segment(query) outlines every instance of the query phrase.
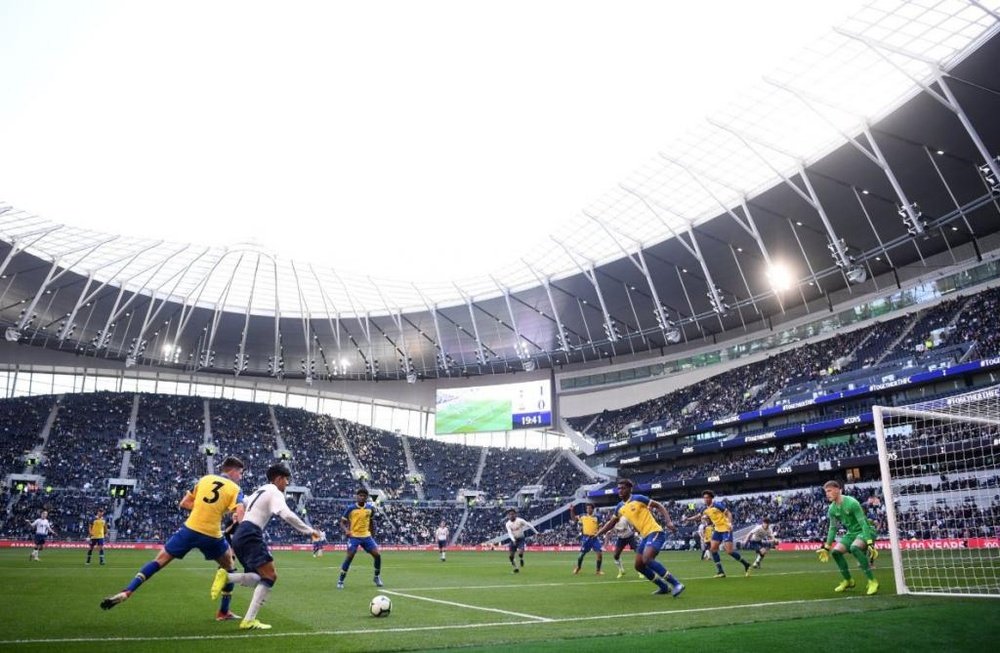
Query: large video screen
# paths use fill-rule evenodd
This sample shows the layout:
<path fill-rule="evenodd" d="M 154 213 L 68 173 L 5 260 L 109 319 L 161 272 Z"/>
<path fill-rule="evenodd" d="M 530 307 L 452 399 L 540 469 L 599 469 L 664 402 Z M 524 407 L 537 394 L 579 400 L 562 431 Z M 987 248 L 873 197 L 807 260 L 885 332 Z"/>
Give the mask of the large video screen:
<path fill-rule="evenodd" d="M 442 435 L 449 434 L 508 431 L 518 429 L 547 427 L 552 425 L 551 381 L 547 379 L 517 383 L 461 388 L 438 389 L 436 396 L 436 434 Z"/>

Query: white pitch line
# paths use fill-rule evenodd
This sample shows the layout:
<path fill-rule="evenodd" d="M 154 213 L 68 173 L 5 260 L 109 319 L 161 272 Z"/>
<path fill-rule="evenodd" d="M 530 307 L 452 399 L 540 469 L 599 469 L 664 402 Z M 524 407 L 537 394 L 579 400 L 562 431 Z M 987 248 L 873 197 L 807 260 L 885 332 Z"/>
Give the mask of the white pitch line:
<path fill-rule="evenodd" d="M 387 594 L 418 600 L 457 607 L 476 610 L 492 612 L 514 616 L 518 617 L 534 619 L 540 622 L 548 622 L 553 621 L 552 619 L 535 615 L 473 605 L 414 595 L 396 591 L 382 590 Z"/>
<path fill-rule="evenodd" d="M 555 624 L 616 619 L 620 619 L 624 614 L 611 614 L 581 617 L 554 618 L 542 620 L 522 621 L 492 622 L 473 624 L 463 624 L 436 626 L 375 629 L 301 631 L 284 633 L 264 633 L 221 635 L 162 636 L 146 637 L 107 637 L 30 639 L 0 640 L 0 645 L 53 643 L 124 642 L 254 639 L 265 638 L 361 635 L 375 634 L 457 630 L 524 625 Z M 865 600 L 864 597 L 840 597 L 824 599 L 813 599 L 707 607 L 675 610 L 666 610 L 635 613 L 627 613 L 629 617 L 662 616 L 666 615 L 695 613 L 709 611 L 782 606 L 841 601 Z"/>
<path fill-rule="evenodd" d="M 650 583 L 646 578 L 628 578 L 623 580 L 612 580 L 576 581 L 541 583 L 505 584 L 470 586 L 442 586 L 401 588 L 397 591 L 432 591 L 502 589 L 512 589 L 550 587 L 573 587 L 585 585 L 611 585 L 633 583 Z M 750 579 L 794 575 L 829 574 L 828 570 L 819 570 L 817 571 L 803 571 L 768 573 L 764 575 L 751 575 Z M 692 580 L 704 580 L 715 579 L 714 575 L 710 576 L 691 576 L 680 579 L 684 582 Z"/>

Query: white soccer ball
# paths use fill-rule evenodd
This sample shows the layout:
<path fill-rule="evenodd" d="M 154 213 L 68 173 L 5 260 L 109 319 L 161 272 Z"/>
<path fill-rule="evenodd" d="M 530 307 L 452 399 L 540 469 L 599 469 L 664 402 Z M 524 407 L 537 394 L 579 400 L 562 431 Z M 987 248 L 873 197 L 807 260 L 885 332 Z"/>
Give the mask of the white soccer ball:
<path fill-rule="evenodd" d="M 371 614 L 376 617 L 385 617 L 389 615 L 392 607 L 391 600 L 386 596 L 382 595 L 378 595 L 371 600 L 370 609 Z"/>

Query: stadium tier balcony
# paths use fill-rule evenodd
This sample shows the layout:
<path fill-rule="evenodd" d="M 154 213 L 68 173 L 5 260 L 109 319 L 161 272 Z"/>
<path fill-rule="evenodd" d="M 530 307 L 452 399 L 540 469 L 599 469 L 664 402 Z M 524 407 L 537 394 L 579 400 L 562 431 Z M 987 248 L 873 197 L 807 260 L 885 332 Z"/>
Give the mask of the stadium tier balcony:
<path fill-rule="evenodd" d="M 979 293 L 967 306 L 957 319 L 954 330 L 949 336 L 948 344 L 967 343 L 975 343 L 975 349 L 971 357 L 981 359 L 1000 355 L 1000 330 L 996 325 L 997 316 L 1000 312 L 1000 286 Z"/>

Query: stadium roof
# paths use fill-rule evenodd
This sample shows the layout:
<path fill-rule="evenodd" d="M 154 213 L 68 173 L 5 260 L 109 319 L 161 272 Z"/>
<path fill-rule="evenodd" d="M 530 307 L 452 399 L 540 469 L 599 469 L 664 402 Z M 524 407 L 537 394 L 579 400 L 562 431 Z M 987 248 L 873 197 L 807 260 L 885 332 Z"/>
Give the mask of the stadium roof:
<path fill-rule="evenodd" d="M 324 340 L 369 360 L 420 355 L 429 370 L 437 354 L 453 352 L 482 367 L 484 358 L 511 361 L 561 352 L 572 363 L 572 352 L 605 341 L 611 354 L 663 346 L 665 333 L 679 324 L 681 337 L 753 322 L 799 301 L 806 302 L 996 231 L 988 189 L 998 142 L 997 109 L 1000 3 L 944 1 L 896 2 L 873 2 L 673 142 L 543 242 L 529 243 L 509 265 L 479 278 L 417 284 L 336 270 L 332 265 L 279 257 L 255 244 L 224 248 L 138 239 L 58 224 L 15 207 L 0 207 L 0 236 L 6 242 L 4 272 L 21 276 L 0 308 L 9 322 L 24 330 L 32 315 L 7 316 L 32 299 L 33 311 L 45 304 L 31 294 L 65 288 L 62 300 L 50 302 L 49 325 L 106 297 L 103 317 L 91 331 L 126 330 L 115 338 L 150 339 L 154 325 L 123 326 L 129 306 L 169 304 L 176 348 L 189 325 L 204 324 L 212 339 L 198 339 L 184 352 L 230 347 L 244 352 L 252 321 L 262 324 L 259 360 L 271 349 L 276 358 L 293 337 L 303 343 L 300 355 L 309 361 Z M 767 273 L 784 269 L 791 289 L 774 294 Z M 122 299 L 108 291 L 123 287 Z"/>

